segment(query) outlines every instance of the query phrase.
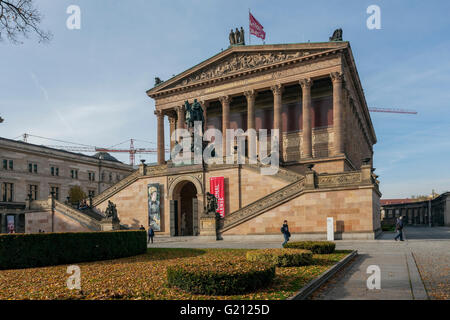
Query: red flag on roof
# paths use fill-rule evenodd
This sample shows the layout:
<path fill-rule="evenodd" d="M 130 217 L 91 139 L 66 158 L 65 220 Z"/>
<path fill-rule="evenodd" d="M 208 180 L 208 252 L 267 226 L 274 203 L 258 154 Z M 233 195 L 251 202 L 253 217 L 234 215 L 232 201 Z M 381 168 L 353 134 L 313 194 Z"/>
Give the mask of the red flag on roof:
<path fill-rule="evenodd" d="M 263 31 L 263 26 L 255 19 L 253 15 L 249 12 L 249 24 L 250 34 L 254 35 L 264 40 L 266 34 L 264 30 Z"/>

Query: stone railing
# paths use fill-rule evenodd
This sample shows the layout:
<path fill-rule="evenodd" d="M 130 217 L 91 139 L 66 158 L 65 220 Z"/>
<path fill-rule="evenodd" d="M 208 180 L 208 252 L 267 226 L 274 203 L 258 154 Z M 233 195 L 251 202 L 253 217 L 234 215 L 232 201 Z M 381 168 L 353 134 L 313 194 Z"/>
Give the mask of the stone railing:
<path fill-rule="evenodd" d="M 46 210 L 51 208 L 51 203 L 49 203 L 49 200 L 32 200 L 30 204 L 30 209 L 33 210 Z"/>
<path fill-rule="evenodd" d="M 72 219 L 77 221 L 82 225 L 90 229 L 95 231 L 99 231 L 103 230 L 102 222 L 90 216 L 83 213 L 83 212 L 73 208 L 60 202 L 56 200 L 55 201 L 55 211 L 56 211 L 69 217 Z"/>
<path fill-rule="evenodd" d="M 131 174 L 105 190 L 101 193 L 95 197 L 94 197 L 92 202 L 93 206 L 96 206 L 103 202 L 109 198 L 137 180 L 141 177 L 146 176 L 155 176 L 165 174 L 167 171 L 167 164 L 162 164 L 164 165 L 146 166 L 140 165 L 140 168 Z"/>
<path fill-rule="evenodd" d="M 267 211 L 296 197 L 304 190 L 304 179 L 301 179 L 290 184 L 236 211 L 225 217 L 220 230 L 222 232 L 232 228 Z"/>
<path fill-rule="evenodd" d="M 320 188 L 334 187 L 338 186 L 359 185 L 362 183 L 362 177 L 360 171 L 353 171 L 351 172 L 331 174 L 321 174 L 317 175 L 317 187 Z"/>
<path fill-rule="evenodd" d="M 136 169 L 136 171 L 129 175 L 112 186 L 106 189 L 101 193 L 93 198 L 92 202 L 93 206 L 96 206 L 127 186 L 138 179 L 138 177 L 142 175 L 140 171 Z"/>
<path fill-rule="evenodd" d="M 277 173 L 272 176 L 278 178 L 279 178 L 292 183 L 293 182 L 300 180 L 304 178 L 304 176 L 291 170 L 283 168 L 284 167 L 279 167 Z M 256 164 L 251 164 L 247 163 L 242 165 L 244 168 L 248 168 L 256 170 L 261 170 L 261 168 L 267 168 L 271 167 L 269 165 L 265 165 L 259 162 Z"/>

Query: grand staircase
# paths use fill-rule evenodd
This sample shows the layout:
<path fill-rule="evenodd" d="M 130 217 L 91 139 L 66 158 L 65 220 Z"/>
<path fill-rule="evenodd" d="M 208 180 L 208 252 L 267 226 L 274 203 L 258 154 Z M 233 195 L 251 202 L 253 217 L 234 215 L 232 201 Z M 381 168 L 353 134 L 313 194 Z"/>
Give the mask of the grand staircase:
<path fill-rule="evenodd" d="M 81 225 L 86 228 L 93 231 L 97 231 L 108 230 L 112 229 L 112 222 L 106 218 L 103 214 L 94 209 L 89 208 L 82 210 L 76 209 L 70 206 L 60 202 L 54 199 L 54 206 L 55 212 L 59 213 L 63 215 L 72 220 L 77 221 Z M 31 209 L 34 210 L 51 211 L 51 200 L 50 196 L 48 200 L 34 201 L 31 204 Z"/>
<path fill-rule="evenodd" d="M 291 170 L 280 167 L 277 173 L 272 177 L 280 178 L 291 183 L 289 184 L 237 210 L 227 215 L 223 220 L 220 227 L 220 232 L 224 232 L 241 224 L 290 200 L 301 194 L 304 190 L 305 180 L 304 176 Z M 243 167 L 260 170 L 261 168 L 266 167 L 260 163 L 256 164 L 245 164 Z"/>

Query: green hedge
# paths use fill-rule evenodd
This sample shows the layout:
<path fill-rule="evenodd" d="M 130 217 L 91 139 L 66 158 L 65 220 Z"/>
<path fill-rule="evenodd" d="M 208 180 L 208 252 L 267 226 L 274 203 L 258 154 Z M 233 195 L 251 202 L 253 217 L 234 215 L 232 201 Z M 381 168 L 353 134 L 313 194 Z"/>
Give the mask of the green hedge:
<path fill-rule="evenodd" d="M 252 262 L 248 261 L 243 257 L 231 261 L 227 261 L 219 258 L 209 258 L 206 260 L 193 262 L 177 265 L 167 267 L 167 277 L 169 285 L 195 294 L 216 295 L 222 295 L 239 294 L 252 291 L 269 285 L 275 276 L 275 267 L 272 263 L 258 262 Z"/>
<path fill-rule="evenodd" d="M 109 231 L 105 232 L 51 233 L 25 234 L 6 234 L 0 235 L 0 269 L 11 269 L 35 267 L 91 261 L 112 259 L 136 255 L 145 253 L 147 248 L 145 231 Z"/>
<path fill-rule="evenodd" d="M 298 241 L 296 242 L 289 242 L 283 247 L 285 248 L 296 249 L 304 249 L 309 250 L 316 254 L 329 254 L 334 252 L 335 250 L 335 243 L 327 241 Z"/>
<path fill-rule="evenodd" d="M 260 250 L 252 250 L 247 252 L 246 255 L 247 260 L 252 261 L 259 261 L 272 263 L 276 266 L 281 267 L 290 267 L 308 265 L 313 262 L 312 256 L 312 252 L 308 250 L 300 249 L 262 249 Z"/>

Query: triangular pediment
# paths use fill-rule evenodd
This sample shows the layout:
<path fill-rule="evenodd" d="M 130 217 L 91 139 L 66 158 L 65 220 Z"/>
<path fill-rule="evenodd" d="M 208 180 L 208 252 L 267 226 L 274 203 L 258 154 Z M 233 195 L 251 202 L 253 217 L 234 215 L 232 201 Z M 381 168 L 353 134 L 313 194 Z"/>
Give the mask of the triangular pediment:
<path fill-rule="evenodd" d="M 153 94 L 163 91 L 188 86 L 207 81 L 218 79 L 232 75 L 241 73 L 268 66 L 317 54 L 337 48 L 336 43 L 322 43 L 322 46 L 308 44 L 288 45 L 247 46 L 233 47 L 211 58 L 167 81 L 162 83 L 147 92 Z M 347 45 L 341 43 L 340 47 Z"/>

